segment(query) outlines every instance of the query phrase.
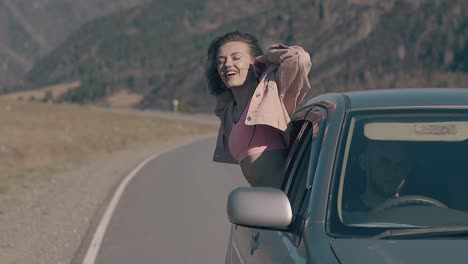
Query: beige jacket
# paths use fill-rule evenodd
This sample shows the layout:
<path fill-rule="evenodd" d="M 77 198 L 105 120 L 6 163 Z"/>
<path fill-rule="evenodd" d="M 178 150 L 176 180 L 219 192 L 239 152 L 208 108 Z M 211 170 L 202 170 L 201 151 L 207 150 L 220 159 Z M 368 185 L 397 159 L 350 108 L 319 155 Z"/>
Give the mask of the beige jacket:
<path fill-rule="evenodd" d="M 287 46 L 280 44 L 270 47 L 264 55 L 257 57 L 254 63 L 254 67 L 257 72 L 263 72 L 259 80 L 259 83 L 254 92 L 247 114 L 245 125 L 255 125 L 260 124 L 272 126 L 282 131 L 286 139 L 288 139 L 287 132 L 290 122 L 290 117 L 306 94 L 311 87 L 307 77 L 312 65 L 309 54 L 298 46 Z M 237 164 L 238 162 L 231 156 L 228 145 L 228 140 L 232 123 L 234 99 L 229 91 L 217 96 L 217 102 L 215 114 L 220 118 L 221 122 L 214 154 L 213 161 L 217 162 L 232 163 Z M 285 142 L 289 143 L 289 139 Z"/>

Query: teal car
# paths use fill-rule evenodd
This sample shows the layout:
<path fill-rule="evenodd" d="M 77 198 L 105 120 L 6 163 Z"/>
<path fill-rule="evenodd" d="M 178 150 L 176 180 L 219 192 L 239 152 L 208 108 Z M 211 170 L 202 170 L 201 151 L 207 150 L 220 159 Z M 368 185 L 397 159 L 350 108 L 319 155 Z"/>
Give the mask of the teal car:
<path fill-rule="evenodd" d="M 338 264 L 361 263 L 467 263 L 468 256 L 468 89 L 424 89 L 420 88 L 366 91 L 326 94 L 310 99 L 293 115 L 292 143 L 288 159 L 282 172 L 284 184 L 279 189 L 264 187 L 241 187 L 232 191 L 228 197 L 227 212 L 232 224 L 225 263 L 334 263 Z"/>

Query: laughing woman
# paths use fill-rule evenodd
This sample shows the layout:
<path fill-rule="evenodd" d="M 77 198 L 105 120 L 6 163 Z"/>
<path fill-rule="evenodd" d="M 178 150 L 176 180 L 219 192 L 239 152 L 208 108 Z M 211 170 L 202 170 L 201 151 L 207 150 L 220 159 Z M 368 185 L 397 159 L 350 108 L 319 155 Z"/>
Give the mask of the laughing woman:
<path fill-rule="evenodd" d="M 307 76 L 311 67 L 310 55 L 298 46 L 286 46 L 281 44 L 273 45 L 264 54 L 256 38 L 251 35 L 235 31 L 215 38 L 209 47 L 205 74 L 208 81 L 211 94 L 216 96 L 216 106 L 215 113 L 221 120 L 213 161 L 219 162 L 239 164 L 246 179 L 253 186 L 263 186 L 280 187 L 282 183 L 282 170 L 288 153 L 289 145 L 288 129 L 291 115 L 311 87 Z"/>

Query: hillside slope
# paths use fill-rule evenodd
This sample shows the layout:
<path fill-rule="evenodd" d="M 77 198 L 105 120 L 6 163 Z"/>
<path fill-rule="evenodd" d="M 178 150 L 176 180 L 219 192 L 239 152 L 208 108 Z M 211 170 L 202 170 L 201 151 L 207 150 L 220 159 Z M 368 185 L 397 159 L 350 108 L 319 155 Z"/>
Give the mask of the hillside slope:
<path fill-rule="evenodd" d="M 103 102 L 107 96 L 121 89 L 125 89 L 145 95 L 138 107 L 147 108 L 168 108 L 173 98 L 178 98 L 187 111 L 211 111 L 213 99 L 208 96 L 203 75 L 204 57 L 209 41 L 218 34 L 237 29 L 255 34 L 263 41 L 265 47 L 276 42 L 301 45 L 310 52 L 314 63 L 310 78 L 314 88 L 310 95 L 331 91 L 428 86 L 467 87 L 468 31 L 467 1 L 412 1 L 396 0 L 381 2 L 362 0 L 349 0 L 345 2 L 337 0 L 326 1 L 242 0 L 236 2 L 207 0 L 202 1 L 184 0 L 167 4 L 157 0 L 122 13 L 101 18 L 85 25 L 67 39 L 63 44 L 34 66 L 27 76 L 33 84 L 46 84 L 74 80 L 82 80 L 82 87 L 66 95 L 63 99 L 79 102 Z"/>
<path fill-rule="evenodd" d="M 24 73 L 29 70 L 37 59 L 53 49 L 71 32 L 83 24 L 99 16 L 105 15 L 118 10 L 123 10 L 135 5 L 143 3 L 148 0 L 37 0 L 33 1 L 27 0 L 0 0 L 0 92 L 3 85 L 22 78 Z"/>

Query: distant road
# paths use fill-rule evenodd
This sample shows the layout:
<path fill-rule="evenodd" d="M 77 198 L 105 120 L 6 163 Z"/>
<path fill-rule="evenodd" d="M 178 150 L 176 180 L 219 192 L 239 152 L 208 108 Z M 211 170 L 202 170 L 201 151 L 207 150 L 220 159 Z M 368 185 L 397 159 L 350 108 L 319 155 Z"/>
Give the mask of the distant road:
<path fill-rule="evenodd" d="M 210 138 L 174 150 L 162 155 L 151 161 L 141 168 L 127 186 L 113 214 L 106 231 L 94 263 L 101 264 L 158 263 L 224 263 L 230 225 L 227 219 L 226 210 L 227 195 L 234 187 L 247 185 L 238 166 L 215 163 L 211 162 L 211 157 L 215 142 L 215 138 Z M 82 245 L 87 248 L 90 245 Z"/>

